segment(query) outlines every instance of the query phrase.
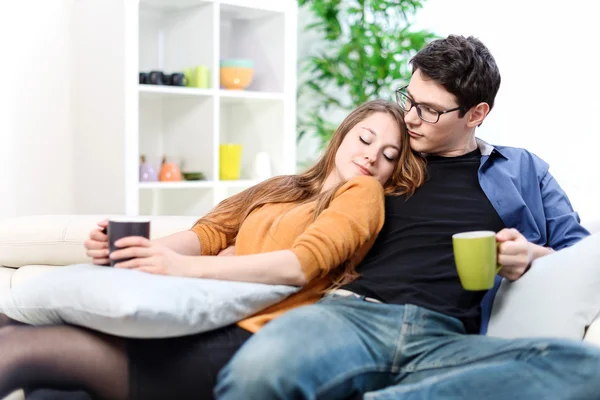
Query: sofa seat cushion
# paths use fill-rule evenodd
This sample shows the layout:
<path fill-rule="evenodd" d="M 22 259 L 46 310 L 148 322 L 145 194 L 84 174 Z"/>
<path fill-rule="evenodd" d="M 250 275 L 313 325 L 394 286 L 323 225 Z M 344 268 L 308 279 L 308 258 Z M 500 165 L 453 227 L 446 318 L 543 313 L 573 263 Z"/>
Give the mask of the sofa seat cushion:
<path fill-rule="evenodd" d="M 25 400 L 25 396 L 23 391 L 21 390 L 19 390 L 12 393 L 3 399 L 1 400 Z"/>
<path fill-rule="evenodd" d="M 11 285 L 11 280 L 13 275 L 16 270 L 11 268 L 8 268 L 0 267 L 0 293 L 2 293 L 7 290 L 10 289 Z"/>

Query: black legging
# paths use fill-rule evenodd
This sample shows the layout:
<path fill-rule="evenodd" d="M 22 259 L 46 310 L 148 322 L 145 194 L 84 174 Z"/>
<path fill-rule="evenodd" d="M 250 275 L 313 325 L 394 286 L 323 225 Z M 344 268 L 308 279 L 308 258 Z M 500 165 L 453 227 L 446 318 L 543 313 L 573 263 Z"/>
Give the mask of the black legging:
<path fill-rule="evenodd" d="M 14 322 L 0 313 L 0 399 L 18 388 L 26 388 L 29 399 L 48 400 L 59 394 L 61 399 L 75 400 L 92 398 L 112 400 L 141 399 L 211 399 L 218 372 L 249 337 L 250 333 L 234 325 L 201 334 L 169 339 L 125 339 L 69 325 L 34 327 Z M 49 390 L 35 390 L 36 388 L 53 389 Z M 56 392 L 56 389 L 69 392 Z"/>
<path fill-rule="evenodd" d="M 31 391 L 25 391 L 25 396 L 26 400 L 95 400 L 91 395 L 84 391 L 70 391 L 54 389 L 35 389 Z"/>

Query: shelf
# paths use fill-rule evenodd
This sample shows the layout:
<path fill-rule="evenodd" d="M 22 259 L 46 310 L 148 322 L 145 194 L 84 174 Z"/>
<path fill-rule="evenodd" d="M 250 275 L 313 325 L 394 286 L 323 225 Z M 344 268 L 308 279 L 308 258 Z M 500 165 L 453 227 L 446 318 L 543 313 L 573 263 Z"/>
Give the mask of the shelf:
<path fill-rule="evenodd" d="M 214 91 L 211 89 L 205 89 L 182 87 L 159 85 L 139 84 L 139 93 L 146 96 L 159 97 L 183 97 L 187 98 L 194 97 L 209 97 L 214 95 Z"/>
<path fill-rule="evenodd" d="M 284 100 L 284 93 L 270 92 L 249 91 L 239 90 L 223 90 L 223 89 L 218 92 L 222 103 L 227 104 L 232 104 L 249 101 L 255 100 L 270 101 L 280 101 Z"/>
<path fill-rule="evenodd" d="M 209 4 L 214 3 L 214 0 L 140 0 L 140 7 L 147 9 L 156 10 L 162 10 L 166 11 L 173 10 L 179 10 L 192 7 L 201 6 Z"/>
<path fill-rule="evenodd" d="M 139 94 L 149 97 L 177 97 L 181 98 L 200 97 L 209 97 L 214 96 L 215 91 L 211 89 L 205 89 L 159 85 L 139 84 Z M 235 103 L 254 100 L 271 101 L 281 101 L 285 98 L 283 93 L 254 91 L 232 90 L 224 90 L 222 89 L 217 92 L 224 103 Z"/>
<path fill-rule="evenodd" d="M 206 180 L 202 181 L 192 181 L 170 182 L 139 182 L 139 189 L 199 189 L 222 188 L 239 188 L 250 187 L 260 182 L 256 180 L 246 180 L 224 181 L 213 181 Z"/>
<path fill-rule="evenodd" d="M 219 0 L 222 15 L 226 19 L 256 19 L 271 16 L 275 13 L 283 13 L 287 7 L 284 1 L 278 0 Z"/>

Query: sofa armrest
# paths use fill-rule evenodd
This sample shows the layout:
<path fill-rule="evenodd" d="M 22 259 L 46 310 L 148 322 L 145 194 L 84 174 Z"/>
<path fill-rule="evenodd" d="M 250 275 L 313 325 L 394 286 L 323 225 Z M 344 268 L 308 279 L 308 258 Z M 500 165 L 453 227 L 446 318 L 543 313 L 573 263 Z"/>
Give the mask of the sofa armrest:
<path fill-rule="evenodd" d="M 96 227 L 97 222 L 107 217 L 105 216 L 93 215 L 41 215 L 10 218 L 0 221 L 0 266 L 7 266 L 15 268 L 30 264 L 53 265 L 60 266 L 91 262 L 85 254 L 83 243 L 89 236 L 90 231 Z M 189 229 L 198 218 L 187 216 L 148 216 L 151 220 L 151 238 L 162 237 L 180 231 Z"/>
<path fill-rule="evenodd" d="M 600 233 L 600 218 L 596 218 L 589 221 L 583 221 L 583 226 L 590 231 L 590 233 L 594 234 L 596 233 Z"/>
<path fill-rule="evenodd" d="M 590 325 L 587 330 L 584 339 L 587 342 L 600 346 L 600 316 L 598 316 Z"/>

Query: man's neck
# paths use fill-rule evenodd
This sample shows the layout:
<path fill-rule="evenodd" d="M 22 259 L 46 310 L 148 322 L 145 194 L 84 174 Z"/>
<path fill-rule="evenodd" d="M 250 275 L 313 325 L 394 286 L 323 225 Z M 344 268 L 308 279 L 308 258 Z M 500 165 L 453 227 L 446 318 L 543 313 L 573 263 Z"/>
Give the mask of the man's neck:
<path fill-rule="evenodd" d="M 431 155 L 436 155 L 444 157 L 457 157 L 471 152 L 478 148 L 477 141 L 473 135 L 467 142 L 458 144 L 454 148 L 438 153 Z"/>

